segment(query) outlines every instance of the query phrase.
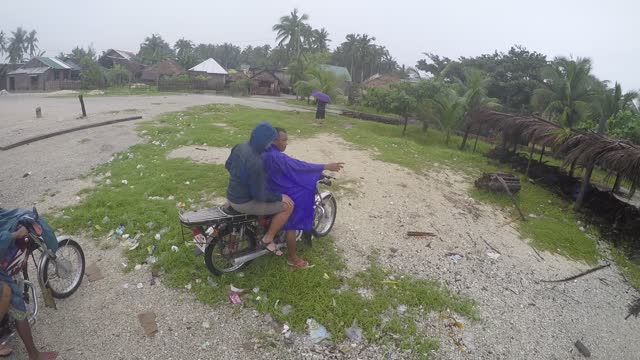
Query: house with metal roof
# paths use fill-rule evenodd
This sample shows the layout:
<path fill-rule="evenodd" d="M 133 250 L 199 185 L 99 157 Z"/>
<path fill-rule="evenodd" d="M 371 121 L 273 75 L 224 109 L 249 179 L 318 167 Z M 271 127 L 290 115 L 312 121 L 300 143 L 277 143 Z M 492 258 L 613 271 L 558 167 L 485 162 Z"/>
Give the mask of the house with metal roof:
<path fill-rule="evenodd" d="M 344 94 L 348 94 L 351 87 L 352 81 L 352 77 L 348 69 L 344 67 L 326 64 L 318 64 L 319 68 L 324 71 L 332 73 L 336 76 L 337 80 L 337 84 Z"/>
<path fill-rule="evenodd" d="M 226 81 L 226 77 L 228 76 L 228 72 L 215 60 L 212 58 L 210 58 L 193 67 L 188 70 L 188 73 L 191 78 L 195 78 L 204 80 L 207 79 L 208 88 L 211 89 L 221 90 L 224 88 Z"/>
<path fill-rule="evenodd" d="M 132 79 L 136 79 L 140 77 L 144 68 L 144 65 L 137 61 L 134 53 L 127 51 L 113 49 L 109 49 L 102 54 L 102 56 L 98 59 L 98 63 L 103 67 L 109 69 L 113 68 L 116 65 L 120 65 L 129 71 L 130 75 Z"/>
<path fill-rule="evenodd" d="M 10 92 L 16 91 L 21 92 L 53 91 L 64 89 L 77 89 L 80 85 L 79 76 L 80 70 L 77 66 L 71 65 L 59 59 L 46 57 L 34 57 L 24 65 L 17 69 L 7 73 L 6 78 L 6 89 Z"/>

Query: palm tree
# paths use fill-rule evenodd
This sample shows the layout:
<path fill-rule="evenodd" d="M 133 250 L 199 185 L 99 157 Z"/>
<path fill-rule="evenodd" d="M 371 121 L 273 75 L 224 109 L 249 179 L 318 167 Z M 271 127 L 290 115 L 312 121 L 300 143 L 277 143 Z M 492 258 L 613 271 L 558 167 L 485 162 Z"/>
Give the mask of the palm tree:
<path fill-rule="evenodd" d="M 170 46 L 160 35 L 156 34 L 152 34 L 152 36 L 145 38 L 144 42 L 140 46 L 138 57 L 146 64 L 154 64 L 159 62 L 174 55 L 173 51 Z"/>
<path fill-rule="evenodd" d="M 369 63 L 372 61 L 374 50 L 373 52 L 372 43 L 377 39 L 374 37 L 370 37 L 366 34 L 364 34 L 359 37 L 357 45 L 357 55 L 360 61 L 360 82 L 365 80 L 364 75 L 365 64 Z"/>
<path fill-rule="evenodd" d="M 630 91 L 623 94 L 620 83 L 616 82 L 613 88 L 606 89 L 602 97 L 601 102 L 602 102 L 601 107 L 602 114 L 601 115 L 601 119 L 608 120 L 615 117 L 619 112 L 632 109 L 635 109 L 635 105 L 633 101 L 638 97 L 638 92 L 634 91 Z"/>
<path fill-rule="evenodd" d="M 464 100 L 458 96 L 458 94 L 452 89 L 444 89 L 441 93 L 436 96 L 433 101 L 435 110 L 438 116 L 438 119 L 442 128 L 446 131 L 446 137 L 445 144 L 449 145 L 450 135 L 451 131 L 457 127 L 461 121 L 464 108 Z"/>
<path fill-rule="evenodd" d="M 552 65 L 543 70 L 544 86 L 535 90 L 532 99 L 532 105 L 544 114 L 550 117 L 559 123 L 572 128 L 589 116 L 591 111 L 591 106 L 595 99 L 596 93 L 596 80 L 591 74 L 591 59 L 585 58 L 569 59 L 565 57 L 560 57 L 555 59 Z"/>
<path fill-rule="evenodd" d="M 285 44 L 290 56 L 293 52 L 294 57 L 299 57 L 303 49 L 304 34 L 308 29 L 308 25 L 306 22 L 310 17 L 306 14 L 299 15 L 297 7 L 288 15 L 281 17 L 278 24 L 273 25 L 272 30 L 277 32 L 276 41 L 277 39 L 279 47 L 280 46 Z"/>
<path fill-rule="evenodd" d="M 28 52 L 31 57 L 32 57 L 36 55 L 39 48 L 37 44 L 38 40 L 36 36 L 37 34 L 36 30 L 32 30 L 27 36 L 25 39 L 25 52 Z"/>
<path fill-rule="evenodd" d="M 487 92 L 487 88 L 489 84 L 489 78 L 484 75 L 481 71 L 473 68 L 467 68 L 465 71 L 465 78 L 464 82 L 460 82 L 460 87 L 464 104 L 464 118 L 467 122 L 469 116 L 482 108 L 496 109 L 500 107 L 499 100 L 497 99 L 488 97 Z M 460 149 L 464 149 L 471 127 L 469 123 L 466 127 Z"/>
<path fill-rule="evenodd" d="M 5 33 L 2 31 L 0 31 L 0 59 L 1 59 L 3 54 L 7 51 L 7 42 L 8 40 Z"/>
<path fill-rule="evenodd" d="M 192 41 L 182 38 L 178 40 L 177 40 L 173 47 L 177 54 L 177 58 L 185 55 L 193 51 L 194 47 L 194 43 Z"/>
<path fill-rule="evenodd" d="M 328 38 L 329 34 L 327 30 L 323 27 L 324 28 L 313 30 L 312 37 L 313 50 L 324 52 L 322 51 L 328 51 L 328 44 L 331 40 Z"/>
<path fill-rule="evenodd" d="M 7 47 L 8 57 L 10 63 L 18 63 L 23 61 L 24 59 L 25 48 L 27 33 L 22 27 L 18 27 L 15 31 L 12 32 L 12 36 L 9 40 L 9 44 Z"/>

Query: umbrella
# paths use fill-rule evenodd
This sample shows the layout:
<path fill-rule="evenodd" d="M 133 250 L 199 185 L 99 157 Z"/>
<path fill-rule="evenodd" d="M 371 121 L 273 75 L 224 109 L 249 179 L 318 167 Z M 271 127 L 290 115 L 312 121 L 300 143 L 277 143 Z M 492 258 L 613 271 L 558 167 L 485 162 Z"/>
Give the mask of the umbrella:
<path fill-rule="evenodd" d="M 329 95 L 326 94 L 319 91 L 313 91 L 311 94 L 311 96 L 315 98 L 318 101 L 326 103 L 331 103 L 331 99 Z"/>

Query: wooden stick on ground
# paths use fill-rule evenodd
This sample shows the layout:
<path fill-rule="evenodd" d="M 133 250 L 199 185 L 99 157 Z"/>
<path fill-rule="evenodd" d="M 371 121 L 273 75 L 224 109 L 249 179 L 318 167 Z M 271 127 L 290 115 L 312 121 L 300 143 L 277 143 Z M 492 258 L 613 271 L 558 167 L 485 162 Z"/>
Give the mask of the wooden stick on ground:
<path fill-rule="evenodd" d="M 607 265 L 602 265 L 588 270 L 576 275 L 572 276 L 571 277 L 559 280 L 540 280 L 543 282 L 550 283 L 565 282 L 573 280 L 591 273 L 602 269 L 610 266 L 610 264 L 605 264 Z"/>
<path fill-rule="evenodd" d="M 510 196 L 513 204 L 516 208 L 520 216 L 523 221 L 526 221 L 526 218 L 517 204 L 515 198 L 509 189 L 508 186 L 504 180 L 500 176 L 496 175 L 495 176 L 500 182 L 503 186 L 508 195 Z"/>
<path fill-rule="evenodd" d="M 533 251 L 537 254 L 538 257 L 544 261 L 545 260 L 537 250 L 532 246 Z"/>
<path fill-rule="evenodd" d="M 499 251 L 484 239 L 483 240 L 487 246 L 496 253 L 502 255 Z"/>

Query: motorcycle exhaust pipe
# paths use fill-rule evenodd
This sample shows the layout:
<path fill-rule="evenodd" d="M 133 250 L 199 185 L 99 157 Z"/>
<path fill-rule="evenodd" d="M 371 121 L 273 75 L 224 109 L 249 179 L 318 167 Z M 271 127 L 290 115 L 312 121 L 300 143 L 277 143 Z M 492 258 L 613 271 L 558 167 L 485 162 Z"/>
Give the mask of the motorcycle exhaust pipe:
<path fill-rule="evenodd" d="M 245 263 L 246 262 L 255 259 L 268 253 L 269 251 L 265 249 L 261 249 L 263 250 L 257 250 L 253 252 L 234 258 L 232 262 L 233 262 L 234 266 L 238 266 Z M 280 244 L 276 244 L 277 249 L 280 249 L 287 246 L 285 243 L 278 243 Z"/>

